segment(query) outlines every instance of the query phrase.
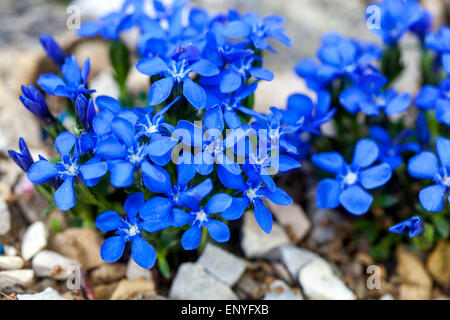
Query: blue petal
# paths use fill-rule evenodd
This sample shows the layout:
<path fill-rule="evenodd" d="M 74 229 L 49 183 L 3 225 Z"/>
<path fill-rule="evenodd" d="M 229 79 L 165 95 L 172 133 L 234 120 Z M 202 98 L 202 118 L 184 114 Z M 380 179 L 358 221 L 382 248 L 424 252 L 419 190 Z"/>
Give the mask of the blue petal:
<path fill-rule="evenodd" d="M 55 192 L 54 195 L 54 200 L 56 205 L 61 211 L 65 211 L 70 209 L 74 207 L 76 203 L 76 199 L 74 189 L 73 182 L 74 184 L 74 179 L 72 178 L 67 178 L 63 183 Z"/>
<path fill-rule="evenodd" d="M 438 172 L 439 168 L 438 165 L 438 161 L 435 155 L 429 151 L 425 151 L 411 158 L 408 163 L 408 171 L 411 176 L 415 178 L 424 179 L 433 179 Z"/>
<path fill-rule="evenodd" d="M 343 157 L 339 153 L 335 152 L 326 152 L 328 153 L 324 153 L 314 154 L 311 158 L 312 163 L 317 167 L 323 170 L 336 174 L 340 173 L 345 163 Z"/>
<path fill-rule="evenodd" d="M 203 129 L 198 126 L 188 121 L 184 120 L 180 120 L 177 125 L 177 127 L 172 134 L 185 144 L 189 146 L 202 147 L 203 145 Z"/>
<path fill-rule="evenodd" d="M 208 137 L 216 137 L 220 136 L 224 128 L 224 122 L 223 117 L 222 110 L 219 106 L 215 106 L 206 111 L 203 118 L 203 124 L 208 135 Z"/>
<path fill-rule="evenodd" d="M 450 126 L 450 100 L 448 99 L 438 99 L 436 104 L 435 113 L 436 117 L 438 121 L 447 125 L 448 126 Z"/>
<path fill-rule="evenodd" d="M 355 147 L 352 164 L 353 165 L 358 168 L 362 168 L 366 167 L 370 165 L 376 161 L 379 155 L 379 149 L 377 145 L 373 140 L 369 139 L 362 139 L 357 142 Z"/>
<path fill-rule="evenodd" d="M 174 139 L 176 138 L 166 136 L 162 136 L 157 139 L 152 139 L 152 140 L 145 149 L 147 154 L 150 156 L 155 156 L 159 157 L 163 156 L 169 152 L 178 144 L 178 140 Z"/>
<path fill-rule="evenodd" d="M 446 53 L 441 56 L 442 65 L 447 74 L 450 74 L 450 54 L 448 53 Z M 448 41 L 448 36 L 447 39 Z"/>
<path fill-rule="evenodd" d="M 182 245 L 185 250 L 192 250 L 196 249 L 199 245 L 201 241 L 201 232 L 202 234 L 201 228 L 200 228 L 196 226 L 192 226 L 182 235 L 181 242 Z"/>
<path fill-rule="evenodd" d="M 409 93 L 405 93 L 395 97 L 386 107 L 385 111 L 387 115 L 391 115 L 403 112 L 408 109 L 411 103 L 411 96 Z"/>
<path fill-rule="evenodd" d="M 241 75 L 233 71 L 227 71 L 223 76 L 220 82 L 220 91 L 223 93 L 230 93 L 235 91 L 241 87 L 242 83 L 242 79 Z"/>
<path fill-rule="evenodd" d="M 124 223 L 121 217 L 114 211 L 108 211 L 101 214 L 96 218 L 95 222 L 98 229 L 104 232 L 108 232 L 110 231 L 117 230 L 124 227 Z"/>
<path fill-rule="evenodd" d="M 433 212 L 441 212 L 443 208 L 445 192 L 446 190 L 445 186 L 439 185 L 432 185 L 420 191 L 419 198 L 420 202 L 425 210 Z"/>
<path fill-rule="evenodd" d="M 438 155 L 441 165 L 449 170 L 450 170 L 450 140 L 442 137 L 438 137 L 435 142 L 436 146 L 437 155 Z"/>
<path fill-rule="evenodd" d="M 151 191 L 157 193 L 169 193 L 172 189 L 172 184 L 170 178 L 170 176 L 167 171 L 160 167 L 155 165 L 152 165 L 148 162 L 144 162 L 141 167 L 143 173 L 144 183 L 147 188 Z"/>
<path fill-rule="evenodd" d="M 130 186 L 133 182 L 135 166 L 131 163 L 127 161 L 117 161 L 112 164 L 111 169 L 111 178 L 110 180 L 112 185 L 117 188 L 122 188 Z"/>
<path fill-rule="evenodd" d="M 212 197 L 208 202 L 205 207 L 205 209 L 206 213 L 211 214 L 219 213 L 229 208 L 232 203 L 233 198 L 230 195 L 222 193 L 221 194 L 217 194 Z"/>
<path fill-rule="evenodd" d="M 189 202 L 193 202 L 192 199 L 193 199 L 198 202 L 202 200 L 205 197 L 212 191 L 213 187 L 212 181 L 209 178 L 204 181 L 196 186 L 183 193 L 180 197 L 180 201 L 182 205 L 190 207 L 188 203 L 183 202 L 182 199 L 185 195 L 188 198 Z"/>
<path fill-rule="evenodd" d="M 301 164 L 297 161 L 291 157 L 289 156 L 284 155 L 280 155 L 279 158 L 279 171 L 282 172 L 287 172 L 298 168 L 301 167 Z"/>
<path fill-rule="evenodd" d="M 224 211 L 221 212 L 221 216 L 225 219 L 231 221 L 240 219 L 244 213 L 246 208 L 247 208 L 250 203 L 248 199 L 246 198 L 234 197 L 232 203 L 229 208 Z"/>
<path fill-rule="evenodd" d="M 355 215 L 362 215 L 368 211 L 373 201 L 373 196 L 368 193 L 359 186 L 358 185 L 354 185 L 342 191 L 339 197 L 339 200 L 342 206 L 349 212 Z"/>
<path fill-rule="evenodd" d="M 229 128 L 234 129 L 240 126 L 241 124 L 241 122 L 237 114 L 232 110 L 227 110 L 229 109 L 225 110 L 223 116 L 226 123 Z"/>
<path fill-rule="evenodd" d="M 152 245 L 151 245 L 142 238 L 142 237 L 138 236 L 133 238 L 132 245 L 132 249 L 131 256 L 134 261 L 141 267 L 145 269 L 149 269 L 152 268 L 156 261 L 156 252 Z"/>
<path fill-rule="evenodd" d="M 169 96 L 172 90 L 174 83 L 174 79 L 170 77 L 168 77 L 159 80 L 153 83 L 149 91 L 148 98 L 148 102 L 150 106 L 158 105 L 159 104 L 165 101 Z"/>
<path fill-rule="evenodd" d="M 158 57 L 147 57 L 138 61 L 136 65 L 137 70 L 143 74 L 147 75 L 148 76 L 152 76 L 160 74 L 167 70 L 168 68 L 167 64 L 160 58 Z"/>
<path fill-rule="evenodd" d="M 111 130 L 118 139 L 128 147 L 132 146 L 134 143 L 135 128 L 133 124 L 126 120 L 125 119 L 116 117 L 111 123 Z"/>
<path fill-rule="evenodd" d="M 71 55 L 67 58 L 66 58 L 65 62 L 62 67 L 61 71 L 64 77 L 68 82 L 72 84 L 77 85 L 81 83 L 81 71 L 77 60 L 74 55 Z"/>
<path fill-rule="evenodd" d="M 83 37 L 92 37 L 102 32 L 103 26 L 103 25 L 97 22 L 93 21 L 89 21 L 83 23 L 80 28 L 77 32 L 78 36 Z"/>
<path fill-rule="evenodd" d="M 293 200 L 286 192 L 279 188 L 275 188 L 275 190 L 267 195 L 267 198 L 274 203 L 278 205 L 282 205 L 284 206 L 289 205 L 293 203 Z"/>
<path fill-rule="evenodd" d="M 115 99 L 111 97 L 107 96 L 98 96 L 95 101 L 97 105 L 100 110 L 107 110 L 114 114 L 118 113 L 122 108 L 119 102 Z"/>
<path fill-rule="evenodd" d="M 55 142 L 55 147 L 62 157 L 66 156 L 66 155 L 70 154 L 76 142 L 76 137 L 71 133 L 66 131 L 61 133 L 56 137 Z"/>
<path fill-rule="evenodd" d="M 177 166 L 177 185 L 181 187 L 187 186 L 188 183 L 193 179 L 196 174 L 196 170 L 194 165 L 193 164 L 193 158 L 192 160 L 191 158 L 190 163 L 179 163 Z"/>
<path fill-rule="evenodd" d="M 32 164 L 27 173 L 28 178 L 32 183 L 37 184 L 41 184 L 46 182 L 50 179 L 58 175 L 58 171 L 56 168 L 53 164 L 46 160 L 40 160 Z"/>
<path fill-rule="evenodd" d="M 37 84 L 46 92 L 51 94 L 55 93 L 57 87 L 65 87 L 65 83 L 63 79 L 60 77 L 54 74 L 42 74 L 37 81 Z"/>
<path fill-rule="evenodd" d="M 251 68 L 250 71 L 251 76 L 255 78 L 260 80 L 271 81 L 273 80 L 274 76 L 273 72 L 267 69 L 263 68 Z"/>
<path fill-rule="evenodd" d="M 339 205 L 339 198 L 341 190 L 340 183 L 336 180 L 327 178 L 319 182 L 317 186 L 316 195 L 316 199 L 317 207 L 321 209 L 328 209 L 337 208 Z"/>
<path fill-rule="evenodd" d="M 227 225 L 223 222 L 215 220 L 214 221 L 213 219 L 208 221 L 206 225 L 209 235 L 216 241 L 220 243 L 227 242 L 230 238 L 230 231 Z"/>
<path fill-rule="evenodd" d="M 144 204 L 145 202 L 145 198 L 144 194 L 140 192 L 137 192 L 130 195 L 129 195 L 124 204 L 124 208 L 130 222 L 134 224 L 136 222 L 136 218 L 139 211 Z"/>
<path fill-rule="evenodd" d="M 193 217 L 190 213 L 187 212 L 177 208 L 174 208 L 172 211 L 173 216 L 172 214 L 173 226 L 176 227 L 181 227 L 192 221 Z"/>
<path fill-rule="evenodd" d="M 205 107 L 206 103 L 206 94 L 203 88 L 189 78 L 186 78 L 183 82 L 183 94 L 192 106 L 194 106 L 197 110 L 201 110 Z"/>
<path fill-rule="evenodd" d="M 97 162 L 99 163 L 85 164 L 80 166 L 80 170 L 83 180 L 87 180 L 100 178 L 106 174 L 108 170 L 108 166 L 106 162 Z"/>
<path fill-rule="evenodd" d="M 358 112 L 360 108 L 360 103 L 364 101 L 366 97 L 362 90 L 356 87 L 350 87 L 342 91 L 342 92 L 339 97 L 339 101 L 345 109 L 346 108 L 349 112 L 354 114 Z"/>
<path fill-rule="evenodd" d="M 144 220 L 159 221 L 167 218 L 170 213 L 172 208 L 174 204 L 170 199 L 163 197 L 153 197 L 146 202 L 141 208 L 140 213 L 140 217 Z"/>
<path fill-rule="evenodd" d="M 225 28 L 223 32 L 225 36 L 226 36 L 233 39 L 237 39 L 247 37 L 250 33 L 250 27 L 246 24 L 240 21 L 231 21 Z"/>
<path fill-rule="evenodd" d="M 209 175 L 214 169 L 214 160 L 208 152 L 197 152 L 197 153 L 194 158 L 194 161 L 197 172 L 201 175 Z"/>
<path fill-rule="evenodd" d="M 217 165 L 217 172 L 219 179 L 224 186 L 231 189 L 235 189 L 240 190 L 244 188 L 245 187 L 245 183 L 243 178 L 241 174 L 236 175 L 232 173 L 223 166 L 219 165 L 218 167 Z"/>
<path fill-rule="evenodd" d="M 389 134 L 386 129 L 383 128 L 379 126 L 372 126 L 369 131 L 370 136 L 375 139 L 384 144 L 388 144 L 391 143 L 391 139 Z"/>
<path fill-rule="evenodd" d="M 101 247 L 100 252 L 101 256 L 104 261 L 109 263 L 113 263 L 119 260 L 121 257 L 123 253 L 125 245 L 125 242 L 124 237 L 120 236 L 115 236 L 109 238 L 105 240 Z"/>
<path fill-rule="evenodd" d="M 219 74 L 220 70 L 212 63 L 207 60 L 203 59 L 202 59 L 192 65 L 191 66 L 191 70 L 196 73 L 202 76 L 209 77 L 214 76 Z"/>
<path fill-rule="evenodd" d="M 256 201 L 255 199 L 254 210 L 254 215 L 256 220 L 258 224 L 262 229 L 262 230 L 268 234 L 271 232 L 273 223 L 273 218 L 271 212 L 264 206 L 263 202 L 259 199 L 257 199 Z"/>
<path fill-rule="evenodd" d="M 289 96 L 287 104 L 287 109 L 284 115 L 284 120 L 287 124 L 294 125 L 303 117 L 306 119 L 312 118 L 311 117 L 314 107 L 312 100 L 308 96 L 301 94 L 294 94 Z"/>
<path fill-rule="evenodd" d="M 388 181 L 389 181 L 392 175 L 392 169 L 387 163 L 383 163 L 378 165 L 364 170 L 360 172 L 360 179 L 362 186 L 366 189 L 373 189 L 383 185 Z"/>
<path fill-rule="evenodd" d="M 415 103 L 417 107 L 422 108 L 420 109 L 428 110 L 433 108 L 439 95 L 439 89 L 433 86 L 429 85 L 424 85 L 421 89 L 415 99 Z"/>

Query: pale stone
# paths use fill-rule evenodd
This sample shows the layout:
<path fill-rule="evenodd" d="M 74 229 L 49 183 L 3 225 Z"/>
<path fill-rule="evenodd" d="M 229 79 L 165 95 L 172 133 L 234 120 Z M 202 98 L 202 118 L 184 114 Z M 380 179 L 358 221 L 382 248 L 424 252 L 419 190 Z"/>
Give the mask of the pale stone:
<path fill-rule="evenodd" d="M 125 279 L 120 281 L 113 293 L 110 300 L 119 300 L 140 299 L 144 299 L 148 297 L 156 294 L 154 282 L 149 280 L 144 279 L 140 278 L 142 279 L 130 280 Z"/>
<path fill-rule="evenodd" d="M 288 285 L 284 282 L 280 280 L 277 280 L 272 283 L 271 283 L 269 287 L 270 291 L 265 295 L 264 300 L 303 300 L 302 296 L 294 293 Z"/>
<path fill-rule="evenodd" d="M 109 283 L 125 278 L 126 274 L 126 265 L 119 263 L 105 263 L 97 268 L 91 271 L 90 276 L 91 281 L 94 285 L 97 284 Z"/>
<path fill-rule="evenodd" d="M 74 273 L 76 267 L 79 267 L 79 263 L 72 259 L 67 258 L 55 252 L 47 250 L 44 250 L 35 255 L 35 256 L 32 260 L 32 267 L 38 277 L 49 277 L 54 279 L 61 280 L 67 279 L 70 275 Z"/>
<path fill-rule="evenodd" d="M 18 286 L 25 287 L 29 287 L 33 283 L 35 274 L 33 270 L 27 269 L 22 270 L 16 270 L 0 271 L 0 290 L 11 288 Z"/>
<path fill-rule="evenodd" d="M 49 287 L 48 288 L 41 292 L 33 294 L 18 294 L 17 296 L 18 300 L 66 300 L 56 291 L 53 288 Z"/>
<path fill-rule="evenodd" d="M 136 264 L 132 258 L 130 258 L 128 262 L 126 272 L 126 276 L 128 280 L 135 280 L 141 278 L 149 280 L 152 280 L 152 275 L 150 271 L 150 270 L 143 268 L 137 264 Z"/>
<path fill-rule="evenodd" d="M 429 255 L 427 259 L 427 267 L 429 271 L 433 277 L 437 282 L 443 286 L 450 287 L 450 242 L 445 240 L 441 240 L 435 247 Z"/>
<path fill-rule="evenodd" d="M 277 205 L 267 200 L 267 205 L 270 210 L 280 223 L 286 229 L 287 233 L 291 238 L 294 242 L 298 242 L 302 240 L 307 234 L 311 228 L 311 224 L 302 207 L 296 203 L 286 206 Z"/>
<path fill-rule="evenodd" d="M 0 269 L 5 269 L 9 270 L 20 269 L 22 268 L 24 264 L 24 260 L 20 257 L 16 256 L 0 256 Z"/>
<path fill-rule="evenodd" d="M 25 260 L 29 260 L 40 251 L 46 247 L 47 245 L 48 232 L 43 221 L 37 221 L 29 226 L 25 232 L 23 236 L 22 243 L 22 256 Z"/>
<path fill-rule="evenodd" d="M 287 269 L 293 279 L 297 279 L 298 273 L 301 268 L 309 262 L 315 259 L 321 259 L 319 256 L 312 252 L 295 246 L 289 245 L 284 245 L 286 246 L 281 246 L 273 250 L 265 256 L 270 260 L 281 262 Z"/>
<path fill-rule="evenodd" d="M 5 235 L 10 231 L 11 227 L 11 216 L 10 212 L 6 203 L 2 197 L 0 197 L 0 236 L 4 236 Z"/>

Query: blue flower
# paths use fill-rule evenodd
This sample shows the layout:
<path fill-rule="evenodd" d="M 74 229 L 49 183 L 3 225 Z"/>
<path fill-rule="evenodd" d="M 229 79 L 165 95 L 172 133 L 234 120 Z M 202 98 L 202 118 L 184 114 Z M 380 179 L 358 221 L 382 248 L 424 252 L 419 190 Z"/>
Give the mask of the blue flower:
<path fill-rule="evenodd" d="M 430 179 L 436 183 L 423 189 L 419 192 L 419 200 L 425 210 L 433 212 L 440 212 L 443 208 L 446 194 L 450 188 L 450 178 L 449 174 L 450 170 L 450 140 L 445 138 L 440 137 L 436 139 L 435 145 L 441 166 L 439 167 L 438 159 L 434 153 L 427 151 L 423 151 L 409 160 L 408 165 L 408 172 L 412 177 L 420 179 Z M 448 200 L 450 202 L 450 194 Z"/>
<path fill-rule="evenodd" d="M 450 77 L 448 77 L 437 87 L 430 85 L 426 85 L 421 88 L 415 99 L 416 106 L 424 110 L 436 109 L 435 110 L 436 119 L 440 122 L 450 127 Z"/>
<path fill-rule="evenodd" d="M 127 242 L 132 242 L 131 257 L 141 267 L 147 269 L 152 268 L 156 260 L 156 252 L 152 245 L 145 241 L 141 233 L 142 229 L 142 222 L 138 215 L 145 202 L 145 196 L 141 193 L 132 193 L 126 200 L 124 206 L 127 214 L 125 218 L 120 217 L 117 212 L 111 211 L 104 212 L 96 218 L 96 225 L 101 231 L 106 232 L 115 231 L 115 235 L 105 240 L 101 247 L 100 253 L 103 260 L 109 263 L 114 263 L 122 257 Z"/>
<path fill-rule="evenodd" d="M 212 218 L 211 215 L 220 213 L 226 210 L 231 206 L 233 199 L 231 196 L 223 193 L 219 193 L 211 197 L 211 198 L 204 207 L 199 207 L 198 209 L 187 212 L 177 208 L 173 209 L 174 221 L 177 226 L 183 226 L 190 223 L 190 228 L 182 235 L 181 242 L 182 245 L 185 250 L 195 250 L 200 244 L 201 240 L 202 228 L 206 228 L 210 236 L 216 241 L 220 243 L 227 242 L 230 237 L 230 231 L 227 225 L 223 222 Z"/>
<path fill-rule="evenodd" d="M 427 35 L 425 39 L 425 45 L 427 48 L 435 50 L 441 57 L 442 66 L 447 73 L 450 74 L 450 28 L 447 26 L 441 26 L 437 33 L 432 32 Z"/>
<path fill-rule="evenodd" d="M 248 13 L 240 18 L 239 20 L 235 20 L 226 25 L 223 33 L 228 37 L 234 39 L 246 38 L 247 42 L 252 43 L 255 48 L 261 50 L 268 49 L 273 52 L 276 52 L 266 39 L 273 38 L 290 47 L 292 44 L 291 40 L 284 34 L 285 29 L 279 26 L 284 22 L 284 17 L 274 16 L 268 16 L 262 19 L 255 13 Z"/>
<path fill-rule="evenodd" d="M 331 96 L 328 91 L 322 90 L 317 91 L 317 102 L 316 106 L 308 96 L 301 94 L 294 94 L 289 97 L 287 103 L 287 109 L 284 111 L 283 120 L 287 125 L 296 125 L 303 118 L 303 123 L 300 130 L 310 132 L 316 134 L 320 134 L 320 127 L 331 120 L 336 112 L 335 108 L 330 110 L 331 104 Z"/>
<path fill-rule="evenodd" d="M 72 55 L 67 58 L 62 66 L 61 71 L 64 79 L 55 74 L 44 74 L 40 76 L 37 82 L 40 87 L 48 94 L 70 98 L 73 102 L 79 94 L 90 94 L 96 90 L 90 90 L 86 88 L 88 78 L 90 70 L 90 64 L 89 59 L 86 59 L 81 69 L 75 56 Z"/>
<path fill-rule="evenodd" d="M 420 235 L 424 232 L 424 224 L 422 219 L 418 216 L 413 216 L 411 218 L 390 227 L 389 231 L 393 233 L 404 234 L 408 234 L 410 238 L 413 238 Z"/>
<path fill-rule="evenodd" d="M 381 56 L 381 49 L 377 46 L 352 39 L 347 39 L 336 33 L 329 33 L 322 38 L 322 43 L 316 55 L 322 63 L 317 70 L 317 76 L 321 83 L 328 83 L 336 78 L 345 77 L 355 81 L 370 64 L 370 63 Z M 302 68 L 308 67 L 307 70 L 314 66 L 310 62 Z"/>
<path fill-rule="evenodd" d="M 251 206 L 253 206 L 255 219 L 264 232 L 269 233 L 272 231 L 273 219 L 271 212 L 266 207 L 263 200 L 267 199 L 276 204 L 285 206 L 292 204 L 293 200 L 284 191 L 276 187 L 273 191 L 266 187 L 262 181 L 252 176 L 246 181 L 240 176 L 234 176 L 234 179 L 229 180 L 226 186 L 229 188 L 238 190 L 237 193 L 241 193 L 242 197 L 234 197 L 229 208 L 221 213 L 224 219 L 232 221 L 241 218 L 245 210 Z"/>
<path fill-rule="evenodd" d="M 48 35 L 41 35 L 39 38 L 41 43 L 45 50 L 47 54 L 59 68 L 62 66 L 65 60 L 65 53 L 52 36 Z"/>
<path fill-rule="evenodd" d="M 55 165 L 44 159 L 42 159 L 32 164 L 27 173 L 29 180 L 35 184 L 42 184 L 47 182 L 52 179 L 57 178 L 62 183 L 54 194 L 54 201 L 58 208 L 63 211 L 68 210 L 74 207 L 76 203 L 74 188 L 74 184 L 77 178 L 81 177 L 86 186 L 92 186 L 96 184 L 102 176 L 107 173 L 107 164 L 104 162 L 99 162 L 95 159 L 89 161 L 82 165 L 78 163 L 80 155 L 77 146 L 77 138 L 69 132 L 63 132 L 57 136 L 55 143 L 55 147 L 61 156 L 61 162 L 57 162 Z"/>
<path fill-rule="evenodd" d="M 48 123 L 56 121 L 50 112 L 47 104 L 45 99 L 39 90 L 35 88 L 31 83 L 28 88 L 22 84 L 21 88 L 23 93 L 19 98 L 23 105 L 38 118 Z"/>
<path fill-rule="evenodd" d="M 150 76 L 160 75 L 163 78 L 153 83 L 150 89 L 148 97 L 149 105 L 157 105 L 163 102 L 168 98 L 174 87 L 177 90 L 182 88 L 183 95 L 196 109 L 200 110 L 204 108 L 206 104 L 206 94 L 203 88 L 188 77 L 193 73 L 207 77 L 213 76 L 219 74 L 219 69 L 207 60 L 201 59 L 192 64 L 188 60 L 184 59 L 177 61 L 170 59 L 167 63 L 158 57 L 150 57 L 139 60 L 136 66 L 139 71 L 144 74 Z"/>
<path fill-rule="evenodd" d="M 384 0 L 381 2 L 375 2 L 368 5 L 371 6 L 378 6 L 380 11 L 379 21 L 380 25 L 379 27 L 372 28 L 372 30 L 376 35 L 380 36 L 385 44 L 394 44 L 414 25 L 422 18 L 423 10 L 419 3 L 415 0 Z M 369 14 L 369 10 L 367 18 L 370 19 Z"/>
<path fill-rule="evenodd" d="M 415 142 L 408 142 L 402 143 L 405 139 L 413 134 L 412 130 L 404 130 L 394 139 L 392 141 L 388 131 L 381 127 L 377 126 L 372 126 L 369 131 L 371 137 L 378 141 L 380 153 L 379 157 L 381 161 L 386 163 L 391 166 L 392 170 L 396 170 L 402 163 L 403 159 L 401 155 L 404 151 L 411 151 L 416 153 L 420 151 L 420 145 Z"/>
<path fill-rule="evenodd" d="M 8 150 L 8 154 L 13 161 L 26 173 L 34 162 L 26 144 L 22 136 L 19 140 L 19 152 L 17 152 L 12 150 Z"/>
<path fill-rule="evenodd" d="M 85 96 L 81 94 L 76 97 L 75 104 L 75 109 L 78 116 L 85 129 L 89 130 L 92 126 L 93 119 L 95 118 L 96 114 L 95 106 L 94 103 L 93 99 L 91 99 L 87 100 Z"/>
<path fill-rule="evenodd" d="M 387 78 L 382 75 L 377 73 L 363 75 L 355 85 L 348 88 L 341 92 L 339 99 L 340 102 L 345 109 L 354 114 L 360 111 L 369 116 L 378 116 L 381 110 L 383 110 L 387 116 L 403 112 L 411 105 L 411 95 L 408 93 L 398 94 L 395 90 L 391 89 L 383 90 L 383 88 L 387 82 Z"/>
<path fill-rule="evenodd" d="M 416 34 L 420 39 L 423 43 L 425 41 L 425 37 L 428 33 L 432 27 L 433 23 L 433 16 L 427 11 L 420 7 L 420 12 L 421 10 L 420 16 L 418 19 L 415 23 L 411 25 L 410 30 L 412 32 Z"/>
<path fill-rule="evenodd" d="M 366 213 L 369 209 L 373 201 L 373 196 L 363 189 L 370 190 L 382 186 L 391 178 L 392 172 L 391 168 L 387 163 L 383 163 L 370 167 L 379 157 L 379 149 L 377 145 L 373 140 L 367 139 L 362 139 L 357 142 L 354 152 L 352 163 L 349 165 L 344 161 L 343 156 L 336 152 L 321 153 L 313 155 L 311 159 L 313 164 L 320 169 L 327 171 L 336 175 L 336 179 L 327 178 L 319 182 L 317 187 L 316 200 L 318 207 L 324 209 L 336 208 L 341 204 L 347 211 L 355 215 L 360 215 Z"/>

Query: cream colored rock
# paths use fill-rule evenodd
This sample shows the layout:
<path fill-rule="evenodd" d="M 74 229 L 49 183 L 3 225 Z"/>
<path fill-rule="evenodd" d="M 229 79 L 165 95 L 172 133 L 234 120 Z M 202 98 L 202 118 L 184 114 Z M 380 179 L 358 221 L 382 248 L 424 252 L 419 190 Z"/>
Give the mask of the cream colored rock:
<path fill-rule="evenodd" d="M 74 268 L 79 267 L 79 263 L 72 259 L 67 258 L 55 252 L 47 250 L 44 250 L 35 255 L 35 256 L 32 260 L 32 267 L 38 277 L 47 277 L 59 280 L 67 279 L 70 275 L 74 273 L 76 269 Z"/>
<path fill-rule="evenodd" d="M 20 269 L 22 268 L 24 264 L 24 260 L 20 257 L 16 256 L 0 256 L 0 269 L 5 269 L 9 270 Z"/>
<path fill-rule="evenodd" d="M 129 280 L 125 279 L 120 281 L 118 285 L 111 296 L 111 300 L 121 300 L 140 299 L 144 299 L 151 296 L 156 294 L 154 282 L 149 280 L 143 279 Z"/>
<path fill-rule="evenodd" d="M 22 239 L 22 249 L 21 247 L 22 256 L 25 260 L 29 260 L 39 252 L 47 246 L 48 231 L 45 226 L 44 222 L 38 221 L 29 226 L 25 232 Z"/>
<path fill-rule="evenodd" d="M 443 286 L 450 287 L 450 241 L 442 240 L 435 246 L 432 252 L 428 256 L 426 265 L 429 271 L 433 277 L 437 282 Z"/>
<path fill-rule="evenodd" d="M 10 212 L 6 203 L 2 197 L 0 197 L 0 236 L 4 236 L 5 235 L 10 231 L 11 227 L 11 216 Z"/>
<path fill-rule="evenodd" d="M 90 276 L 91 281 L 93 285 L 108 283 L 123 279 L 126 275 L 126 265 L 119 263 L 115 263 L 111 264 L 109 263 L 105 263 L 97 268 L 91 271 Z"/>
<path fill-rule="evenodd" d="M 298 204 L 294 203 L 288 206 L 283 206 L 277 205 L 267 200 L 267 205 L 270 210 L 280 223 L 286 229 L 287 233 L 291 238 L 294 242 L 298 242 L 302 240 L 307 234 L 311 228 L 311 224 L 302 207 Z"/>
<path fill-rule="evenodd" d="M 32 285 L 33 281 L 34 281 L 35 275 L 34 271 L 29 269 L 25 269 L 23 270 L 16 270 L 0 271 L 0 290 L 11 288 L 18 286 L 26 288 Z"/>

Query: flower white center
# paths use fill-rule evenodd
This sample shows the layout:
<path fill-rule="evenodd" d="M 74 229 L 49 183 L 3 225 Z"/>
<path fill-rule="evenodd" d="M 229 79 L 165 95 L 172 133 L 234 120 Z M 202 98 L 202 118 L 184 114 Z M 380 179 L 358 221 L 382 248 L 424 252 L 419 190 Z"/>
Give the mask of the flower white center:
<path fill-rule="evenodd" d="M 254 189 L 248 189 L 247 192 L 247 196 L 250 200 L 254 200 L 253 199 L 258 197 L 256 193 L 258 191 Z"/>
<path fill-rule="evenodd" d="M 195 219 L 200 222 L 204 222 L 208 221 L 208 219 L 207 215 L 204 210 L 202 210 L 200 211 L 195 213 L 196 217 Z"/>
<path fill-rule="evenodd" d="M 357 181 L 358 177 L 359 176 L 355 173 L 351 171 L 349 171 L 345 177 L 343 179 L 345 183 L 349 185 L 353 185 Z"/>
<path fill-rule="evenodd" d="M 446 187 L 450 187 L 450 177 L 445 177 L 443 180 L 443 185 L 448 186 Z"/>
<path fill-rule="evenodd" d="M 151 134 L 154 133 L 158 132 L 158 129 L 156 125 L 153 125 L 147 128 L 147 133 Z"/>
<path fill-rule="evenodd" d="M 126 231 L 128 236 L 132 237 L 138 234 L 139 234 L 139 227 L 138 229 L 137 225 L 132 225 L 134 226 L 130 226 L 128 230 Z"/>
<path fill-rule="evenodd" d="M 76 165 L 74 164 L 71 165 L 66 167 L 67 173 L 70 175 L 75 175 L 78 169 Z"/>
<path fill-rule="evenodd" d="M 141 161 L 142 159 L 142 157 L 140 155 L 136 154 L 132 154 L 130 157 L 130 162 L 133 163 L 137 163 Z"/>

